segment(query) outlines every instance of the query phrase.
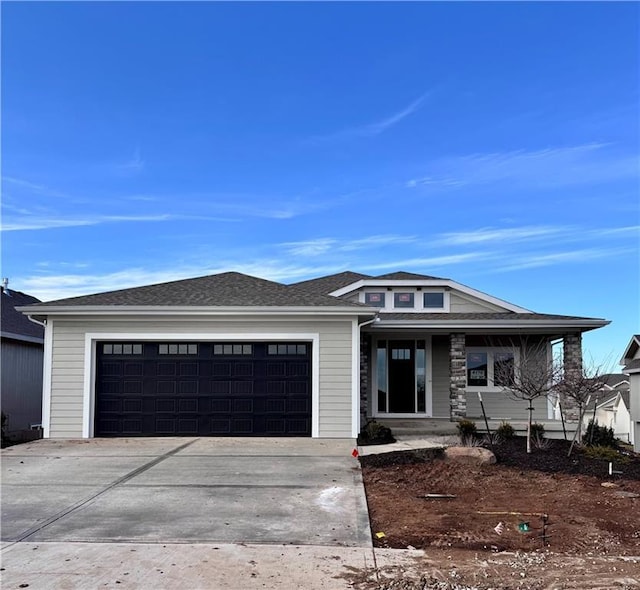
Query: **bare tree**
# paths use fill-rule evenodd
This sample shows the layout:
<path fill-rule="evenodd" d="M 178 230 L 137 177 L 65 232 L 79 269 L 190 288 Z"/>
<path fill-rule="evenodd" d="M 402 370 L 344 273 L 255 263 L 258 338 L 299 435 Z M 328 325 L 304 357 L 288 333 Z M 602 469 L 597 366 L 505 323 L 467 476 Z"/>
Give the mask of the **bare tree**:
<path fill-rule="evenodd" d="M 586 364 L 582 362 L 580 366 L 560 367 L 561 371 L 555 388 L 562 400 L 568 401 L 578 408 L 578 423 L 569 452 L 570 455 L 575 442 L 582 443 L 583 419 L 591 397 L 597 402 L 597 396 L 606 383 L 604 376 L 609 373 L 607 362 L 599 365 L 592 361 Z"/>
<path fill-rule="evenodd" d="M 498 355 L 494 361 L 493 384 L 499 387 L 511 398 L 528 402 L 527 445 L 527 453 L 531 453 L 532 444 L 531 437 L 532 420 L 535 400 L 546 397 L 554 390 L 554 386 L 558 380 L 558 365 L 551 359 L 549 342 L 542 340 L 529 341 L 525 338 L 521 338 L 518 342 L 512 342 L 512 346 L 502 356 Z"/>

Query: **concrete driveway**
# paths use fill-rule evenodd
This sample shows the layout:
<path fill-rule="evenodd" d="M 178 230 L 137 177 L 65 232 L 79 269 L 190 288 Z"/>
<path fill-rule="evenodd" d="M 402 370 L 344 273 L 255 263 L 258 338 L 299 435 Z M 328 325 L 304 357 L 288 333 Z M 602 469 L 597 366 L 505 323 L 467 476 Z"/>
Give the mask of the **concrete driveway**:
<path fill-rule="evenodd" d="M 354 440 L 285 439 L 161 438 L 139 439 L 101 439 L 62 441 L 42 440 L 2 450 L 2 538 L 5 547 L 13 542 L 231 543 L 286 544 L 355 547 L 372 547 L 369 523 L 359 464 L 351 455 Z"/>

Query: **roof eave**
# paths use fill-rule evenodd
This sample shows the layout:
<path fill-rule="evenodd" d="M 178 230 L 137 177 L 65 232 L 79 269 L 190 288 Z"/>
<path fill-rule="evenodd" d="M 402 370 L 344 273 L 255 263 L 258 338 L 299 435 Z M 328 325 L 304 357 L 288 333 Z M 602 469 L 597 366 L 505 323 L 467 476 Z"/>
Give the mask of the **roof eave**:
<path fill-rule="evenodd" d="M 607 326 L 611 321 L 590 319 L 578 320 L 538 320 L 534 319 L 528 320 L 471 320 L 457 320 L 453 321 L 427 320 L 422 321 L 408 320 L 381 320 L 375 324 L 374 329 L 391 328 L 423 328 L 466 329 L 470 328 L 477 329 L 485 328 L 489 329 L 506 328 L 516 329 L 520 328 L 555 329 L 578 329 L 586 331 Z"/>
<path fill-rule="evenodd" d="M 373 316 L 380 310 L 363 306 L 154 306 L 112 305 L 110 306 L 32 306 L 15 308 L 27 316 L 115 316 L 130 315 L 143 316 L 171 315 L 186 316 L 262 315 L 328 315 Z"/>

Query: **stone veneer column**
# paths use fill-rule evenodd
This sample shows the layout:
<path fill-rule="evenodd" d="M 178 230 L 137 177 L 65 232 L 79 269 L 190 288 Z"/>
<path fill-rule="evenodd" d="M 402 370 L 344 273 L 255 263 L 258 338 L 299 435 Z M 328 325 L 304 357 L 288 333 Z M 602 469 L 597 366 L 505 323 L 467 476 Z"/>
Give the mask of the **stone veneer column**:
<path fill-rule="evenodd" d="M 450 420 L 455 421 L 465 418 L 467 409 L 466 404 L 466 354 L 465 333 L 453 333 L 448 336 L 450 341 L 449 362 L 450 386 Z"/>
<path fill-rule="evenodd" d="M 582 337 L 581 333 L 574 333 L 563 335 L 563 362 L 565 375 L 570 377 L 571 373 L 581 373 L 583 368 L 582 360 Z M 561 400 L 564 414 L 569 420 L 578 420 L 579 416 L 579 409 L 575 400 L 564 396 Z"/>
<path fill-rule="evenodd" d="M 369 375 L 370 365 L 371 343 L 371 337 L 369 334 L 361 333 L 360 342 L 360 429 L 366 424 L 367 419 L 369 392 Z M 372 399 L 376 398 L 372 393 Z"/>

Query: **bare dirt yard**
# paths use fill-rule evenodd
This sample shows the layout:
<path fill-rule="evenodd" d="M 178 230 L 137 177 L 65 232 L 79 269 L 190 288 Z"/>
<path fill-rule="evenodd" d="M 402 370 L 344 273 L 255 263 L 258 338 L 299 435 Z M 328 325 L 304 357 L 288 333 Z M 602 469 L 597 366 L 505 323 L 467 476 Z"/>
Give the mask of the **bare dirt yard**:
<path fill-rule="evenodd" d="M 405 589 L 524 588 L 536 589 L 585 588 L 640 588 L 640 457 L 631 453 L 619 454 L 613 464 L 614 474 L 609 476 L 609 460 L 590 458 L 580 449 L 567 458 L 568 442 L 550 440 L 546 449 L 527 454 L 524 439 L 515 437 L 496 447 L 497 465 L 463 465 L 443 460 L 441 451 L 404 452 L 364 456 L 361 461 L 375 544 L 380 547 L 424 549 L 425 557 L 417 557 L 413 572 L 386 572 L 390 577 L 363 588 Z M 450 496 L 428 498 L 429 493 Z"/>

